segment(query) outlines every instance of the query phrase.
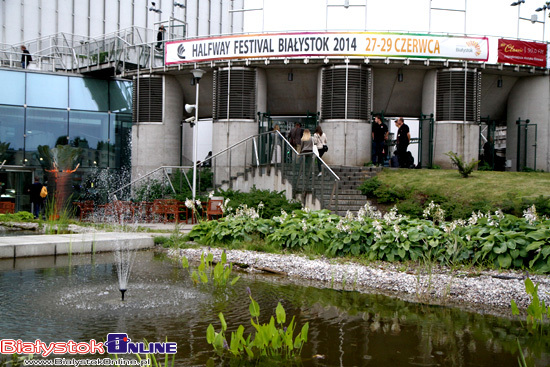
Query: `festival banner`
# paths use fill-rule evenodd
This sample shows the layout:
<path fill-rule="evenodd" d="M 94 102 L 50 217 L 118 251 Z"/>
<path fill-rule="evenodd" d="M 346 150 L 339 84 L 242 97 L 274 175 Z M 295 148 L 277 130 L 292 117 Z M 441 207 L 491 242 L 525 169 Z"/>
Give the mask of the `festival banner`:
<path fill-rule="evenodd" d="M 541 67 L 547 67 L 547 44 L 516 40 L 498 39 L 498 63 L 506 63 L 524 65 L 529 65 Z"/>
<path fill-rule="evenodd" d="M 329 57 L 333 56 L 370 57 L 416 58 L 455 59 L 464 60 L 487 61 L 489 56 L 489 43 L 487 37 L 461 37 L 398 33 L 346 32 L 308 32 L 304 33 L 288 33 L 266 34 L 213 37 L 170 42 L 166 43 L 165 52 L 165 65 L 224 59 L 292 57 Z"/>

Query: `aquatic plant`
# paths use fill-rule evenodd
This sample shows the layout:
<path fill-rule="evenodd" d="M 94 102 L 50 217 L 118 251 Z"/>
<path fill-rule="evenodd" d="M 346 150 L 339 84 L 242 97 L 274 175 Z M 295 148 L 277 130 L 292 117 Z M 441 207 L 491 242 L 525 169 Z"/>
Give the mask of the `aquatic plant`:
<path fill-rule="evenodd" d="M 223 355 L 227 353 L 234 357 L 258 361 L 264 358 L 281 358 L 289 360 L 294 359 L 299 356 L 304 345 L 308 337 L 309 323 L 306 322 L 299 333 L 294 338 L 294 332 L 296 328 L 295 319 L 293 316 L 289 324 L 285 326 L 286 320 L 286 313 L 280 302 L 276 305 L 275 318 L 271 316 L 269 323 L 263 324 L 259 323 L 260 309 L 259 305 L 253 298 L 249 288 L 246 289 L 250 300 L 249 310 L 251 317 L 251 324 L 255 330 L 255 334 L 249 334 L 245 339 L 243 325 L 239 325 L 236 332 L 231 332 L 230 342 L 228 344 L 225 334 L 227 330 L 227 324 L 222 312 L 218 313 L 221 324 L 221 328 L 220 332 L 216 332 L 212 324 L 208 326 L 206 334 L 207 342 L 212 345 L 214 349 L 219 355 Z"/>
<path fill-rule="evenodd" d="M 239 280 L 240 276 L 235 277 L 229 281 L 229 280 L 233 267 L 232 263 L 227 264 L 227 257 L 225 251 L 223 251 L 219 262 L 214 267 L 213 262 L 213 254 L 209 253 L 205 257 L 203 252 L 201 255 L 200 262 L 197 270 L 190 271 L 191 277 L 195 285 L 201 283 L 206 284 L 211 280 L 216 287 L 224 287 L 228 284 L 233 285 Z M 184 269 L 189 269 L 189 264 L 188 259 L 184 256 L 182 259 L 182 265 Z"/>
<path fill-rule="evenodd" d="M 539 284 L 534 285 L 531 279 L 528 276 L 525 280 L 525 292 L 529 295 L 531 302 L 526 310 L 526 328 L 529 332 L 534 334 L 540 332 L 541 336 L 543 335 L 543 329 L 547 329 L 549 337 L 550 335 L 550 330 L 546 324 L 545 326 L 545 319 L 550 319 L 550 306 L 546 306 L 545 301 L 539 298 L 538 291 Z M 511 302 L 512 314 L 519 316 L 520 312 L 516 302 L 512 298 Z"/>

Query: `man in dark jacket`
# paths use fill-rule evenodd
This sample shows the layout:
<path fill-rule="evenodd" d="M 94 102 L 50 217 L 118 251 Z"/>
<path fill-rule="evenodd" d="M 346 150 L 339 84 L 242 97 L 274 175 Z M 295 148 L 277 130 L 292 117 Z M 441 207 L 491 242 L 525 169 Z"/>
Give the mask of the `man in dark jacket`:
<path fill-rule="evenodd" d="M 30 199 L 33 206 L 33 210 L 34 218 L 37 219 L 39 218 L 44 199 L 40 195 L 43 185 L 39 182 L 39 178 L 35 176 L 34 181 L 29 190 L 30 198 Z"/>
<path fill-rule="evenodd" d="M 26 47 L 22 45 L 21 48 L 22 53 L 21 60 L 21 65 L 23 69 L 27 68 L 29 64 L 32 60 L 32 58 L 29 52 Z"/>
<path fill-rule="evenodd" d="M 384 165 L 386 154 L 386 141 L 389 135 L 389 131 L 387 125 L 382 122 L 381 116 L 377 115 L 375 117 L 375 122 L 372 126 L 372 145 L 373 155 L 372 159 L 373 163 L 380 166 Z"/>
<path fill-rule="evenodd" d="M 404 123 L 404 119 L 401 117 L 395 120 L 395 125 L 398 129 L 396 143 L 396 150 L 399 162 L 399 166 L 403 168 L 409 168 L 412 164 L 409 159 L 407 152 L 407 149 L 410 142 L 410 130 L 407 124 Z"/>

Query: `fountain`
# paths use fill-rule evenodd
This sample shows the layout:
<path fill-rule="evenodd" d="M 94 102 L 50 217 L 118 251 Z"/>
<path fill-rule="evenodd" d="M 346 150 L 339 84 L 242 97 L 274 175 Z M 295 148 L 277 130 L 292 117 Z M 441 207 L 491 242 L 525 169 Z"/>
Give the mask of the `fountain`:
<path fill-rule="evenodd" d="M 128 242 L 124 242 L 122 243 L 117 243 L 117 245 L 114 253 L 115 257 L 117 273 L 118 276 L 119 290 L 121 293 L 121 300 L 124 301 L 124 296 L 127 289 L 128 281 L 133 263 L 135 259 L 135 252 L 130 247 Z"/>
<path fill-rule="evenodd" d="M 58 145 L 54 148 L 50 148 L 46 145 L 44 146 L 38 146 L 38 152 L 44 163 L 45 167 L 52 167 L 49 169 L 45 168 L 45 171 L 49 173 L 54 179 L 55 185 L 54 205 L 50 214 L 52 220 L 58 218 L 69 198 L 71 189 L 71 185 L 70 176 L 79 168 L 80 164 L 79 162 L 74 169 L 72 168 L 82 154 L 82 149 L 73 147 L 68 145 Z"/>

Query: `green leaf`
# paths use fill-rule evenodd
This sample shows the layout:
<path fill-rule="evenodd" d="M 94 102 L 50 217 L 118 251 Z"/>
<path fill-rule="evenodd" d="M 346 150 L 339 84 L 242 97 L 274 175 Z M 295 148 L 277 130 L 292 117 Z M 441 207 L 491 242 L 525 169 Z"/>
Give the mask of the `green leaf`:
<path fill-rule="evenodd" d="M 227 327 L 227 325 L 223 315 L 224 314 L 220 312 L 219 314 L 219 318 L 222 326 L 222 331 L 226 331 Z"/>
<path fill-rule="evenodd" d="M 188 259 L 184 256 L 182 258 L 182 265 L 184 269 L 188 269 L 189 267 Z"/>
<path fill-rule="evenodd" d="M 252 317 L 259 317 L 260 313 L 260 308 L 258 304 L 251 296 L 251 302 L 249 306 L 249 310 Z"/>
<path fill-rule="evenodd" d="M 209 327 L 208 325 L 206 336 L 208 344 L 212 344 L 214 340 L 215 336 L 215 331 L 213 326 L 211 325 L 213 324 L 209 324 Z"/>
<path fill-rule="evenodd" d="M 535 292 L 536 294 L 536 289 L 533 283 L 530 278 L 527 277 L 525 280 L 525 284 L 526 292 L 531 295 L 533 295 Z"/>
<path fill-rule="evenodd" d="M 405 259 L 406 252 L 405 249 L 401 248 L 399 249 L 398 249 L 397 253 L 401 259 Z"/>
<path fill-rule="evenodd" d="M 550 230 L 544 229 L 540 229 L 533 232 L 528 233 L 526 236 L 526 237 L 531 238 L 538 241 L 538 240 L 542 240 L 547 239 L 550 237 Z"/>
<path fill-rule="evenodd" d="M 205 272 L 200 272 L 200 278 L 201 282 L 205 284 L 208 283 L 208 278 Z"/>
<path fill-rule="evenodd" d="M 503 254 L 498 256 L 498 260 L 500 267 L 504 268 L 506 269 L 510 267 L 512 260 L 511 256 L 508 254 Z"/>
<path fill-rule="evenodd" d="M 216 333 L 216 335 L 214 339 L 213 345 L 216 350 L 223 350 L 224 340 L 225 340 L 222 334 L 223 333 Z"/>
<path fill-rule="evenodd" d="M 250 359 L 254 358 L 254 354 L 251 350 L 251 349 L 246 346 L 244 346 L 244 348 L 247 354 Z"/>
<path fill-rule="evenodd" d="M 497 246 L 495 246 L 492 248 L 494 252 L 498 254 L 502 254 L 506 252 L 508 248 L 507 243 L 505 242 Z"/>
<path fill-rule="evenodd" d="M 286 321 L 286 314 L 284 309 L 280 302 L 279 302 L 276 308 L 276 312 L 277 322 L 279 324 L 284 324 Z"/>
<path fill-rule="evenodd" d="M 306 322 L 303 326 L 300 333 L 301 337 L 303 342 L 307 342 L 308 338 L 309 322 Z"/>
<path fill-rule="evenodd" d="M 231 282 L 229 283 L 232 285 L 234 285 L 240 278 L 240 276 L 236 276 L 238 277 L 233 278 Z"/>
<path fill-rule="evenodd" d="M 191 277 L 195 284 L 199 282 L 199 280 L 198 275 L 196 271 L 192 271 L 194 272 L 192 273 Z"/>

